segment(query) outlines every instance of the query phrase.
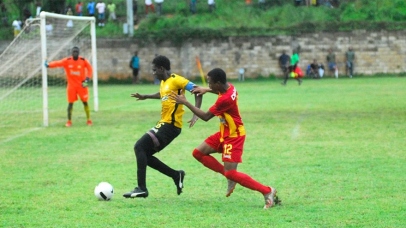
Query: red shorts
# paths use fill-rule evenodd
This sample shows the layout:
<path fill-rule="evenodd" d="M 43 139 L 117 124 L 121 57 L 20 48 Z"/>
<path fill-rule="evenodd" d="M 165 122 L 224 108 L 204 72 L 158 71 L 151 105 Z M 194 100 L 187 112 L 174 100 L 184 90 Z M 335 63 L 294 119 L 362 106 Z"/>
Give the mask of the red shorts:
<path fill-rule="evenodd" d="M 245 140 L 245 134 L 244 136 L 234 137 L 229 137 L 225 138 L 223 142 L 220 142 L 220 132 L 218 132 L 208 137 L 205 141 L 206 143 L 220 153 L 222 153 L 222 161 L 225 162 L 241 163 L 242 161 L 243 148 Z"/>
<path fill-rule="evenodd" d="M 67 87 L 67 95 L 68 103 L 73 103 L 78 100 L 78 95 L 82 102 L 87 102 L 88 100 L 88 89 L 86 86 L 85 88 L 81 87 L 75 87 L 71 86 L 73 87 Z"/>

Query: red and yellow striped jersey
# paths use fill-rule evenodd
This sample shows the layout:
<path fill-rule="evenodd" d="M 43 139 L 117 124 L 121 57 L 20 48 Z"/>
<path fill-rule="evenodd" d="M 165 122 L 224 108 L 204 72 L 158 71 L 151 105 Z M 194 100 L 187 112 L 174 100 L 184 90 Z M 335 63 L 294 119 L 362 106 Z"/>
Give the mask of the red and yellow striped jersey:
<path fill-rule="evenodd" d="M 219 94 L 217 99 L 214 105 L 210 107 L 209 111 L 218 117 L 220 121 L 220 126 L 221 142 L 224 141 L 224 138 L 231 137 L 235 137 L 242 136 L 246 134 L 238 107 L 238 94 L 236 89 L 233 85 L 229 83 L 229 87 L 227 91 L 223 94 Z"/>

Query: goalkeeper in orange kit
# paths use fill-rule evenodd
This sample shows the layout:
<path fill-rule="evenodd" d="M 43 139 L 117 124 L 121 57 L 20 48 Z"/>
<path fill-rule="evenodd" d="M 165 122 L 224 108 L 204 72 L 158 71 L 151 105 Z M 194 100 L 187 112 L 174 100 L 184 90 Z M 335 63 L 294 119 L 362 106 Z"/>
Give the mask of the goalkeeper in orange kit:
<path fill-rule="evenodd" d="M 68 105 L 67 112 L 68 120 L 65 126 L 69 128 L 72 124 L 72 117 L 73 103 L 78 100 L 78 96 L 83 103 L 87 119 L 87 125 L 91 126 L 92 122 L 90 118 L 90 109 L 88 103 L 88 84 L 93 72 L 92 67 L 88 60 L 83 57 L 79 56 L 79 47 L 72 47 L 72 56 L 64 58 L 60 60 L 54 61 L 49 62 L 45 61 L 45 66 L 48 68 L 52 68 L 63 67 L 65 71 L 67 78 L 67 93 Z"/>

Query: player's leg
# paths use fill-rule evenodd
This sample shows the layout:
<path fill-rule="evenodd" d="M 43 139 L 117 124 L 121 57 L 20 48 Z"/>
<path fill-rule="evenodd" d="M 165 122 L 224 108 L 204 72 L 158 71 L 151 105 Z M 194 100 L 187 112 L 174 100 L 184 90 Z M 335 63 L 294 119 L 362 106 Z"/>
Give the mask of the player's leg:
<path fill-rule="evenodd" d="M 224 167 L 217 159 L 210 155 L 210 154 L 215 153 L 219 151 L 222 151 L 222 145 L 220 142 L 220 133 L 218 132 L 209 137 L 197 147 L 193 150 L 192 154 L 194 158 L 204 165 L 206 167 L 210 169 L 223 175 L 224 175 Z"/>
<path fill-rule="evenodd" d="M 67 117 L 68 121 L 67 122 L 65 125 L 66 127 L 70 127 L 72 124 L 72 115 L 73 107 L 73 103 L 68 103 L 67 112 Z"/>
<path fill-rule="evenodd" d="M 174 126 L 170 124 L 162 123 L 159 127 L 155 127 L 155 129 L 150 131 L 147 133 L 151 138 L 154 143 L 154 151 L 147 151 L 147 165 L 152 168 L 167 176 L 172 178 L 177 188 L 177 193 L 179 196 L 182 192 L 183 185 L 183 181 L 186 173 L 182 170 L 176 170 L 170 167 L 153 155 L 157 152 L 162 150 L 168 145 L 181 133 L 181 129 Z"/>
<path fill-rule="evenodd" d="M 137 187 L 136 187 L 131 191 L 124 194 L 123 193 L 123 197 L 127 198 L 144 197 L 144 198 L 148 196 L 148 191 L 146 185 L 146 171 L 148 160 L 147 152 L 152 153 L 152 150 L 153 152 L 155 146 L 153 141 L 151 137 L 146 133 L 135 143 L 134 148 L 134 152 L 136 157 L 137 169 Z"/>
<path fill-rule="evenodd" d="M 78 89 L 78 94 L 83 104 L 85 113 L 86 115 L 87 121 L 87 125 L 90 126 L 92 125 L 92 122 L 90 116 L 90 108 L 88 102 L 88 88 L 86 87 L 84 88 L 82 88 Z"/>
<path fill-rule="evenodd" d="M 67 118 L 68 120 L 66 124 L 65 125 L 66 127 L 70 127 L 72 124 L 72 120 L 73 104 L 77 99 L 77 94 L 75 88 L 72 88 L 68 86 L 66 92 L 67 90 L 67 98 L 68 102 L 67 113 Z"/>

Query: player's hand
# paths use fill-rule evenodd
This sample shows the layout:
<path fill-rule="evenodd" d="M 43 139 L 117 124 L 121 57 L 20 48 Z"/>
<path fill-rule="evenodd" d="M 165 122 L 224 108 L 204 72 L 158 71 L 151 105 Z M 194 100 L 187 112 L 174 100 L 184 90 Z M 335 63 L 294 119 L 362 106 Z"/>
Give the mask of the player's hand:
<path fill-rule="evenodd" d="M 147 98 L 145 96 L 138 93 L 134 93 L 136 94 L 131 94 L 131 97 L 137 98 L 137 100 L 144 100 Z"/>
<path fill-rule="evenodd" d="M 207 92 L 208 92 L 207 88 L 202 87 L 198 86 L 194 86 L 194 87 L 191 91 L 192 93 L 198 95 L 196 96 L 200 96 L 206 93 Z"/>
<path fill-rule="evenodd" d="M 195 123 L 196 123 L 199 118 L 194 114 L 191 120 L 188 121 L 189 125 L 189 128 L 193 127 Z"/>
<path fill-rule="evenodd" d="M 46 61 L 45 59 L 44 66 L 48 68 L 49 66 L 47 59 Z"/>
<path fill-rule="evenodd" d="M 87 76 L 86 79 L 82 81 L 82 87 L 84 88 L 88 87 L 89 79 Z"/>
<path fill-rule="evenodd" d="M 180 104 L 185 104 L 187 101 L 186 97 L 183 95 L 179 95 L 176 93 L 172 91 L 172 93 L 168 96 L 172 99 L 177 103 Z"/>

